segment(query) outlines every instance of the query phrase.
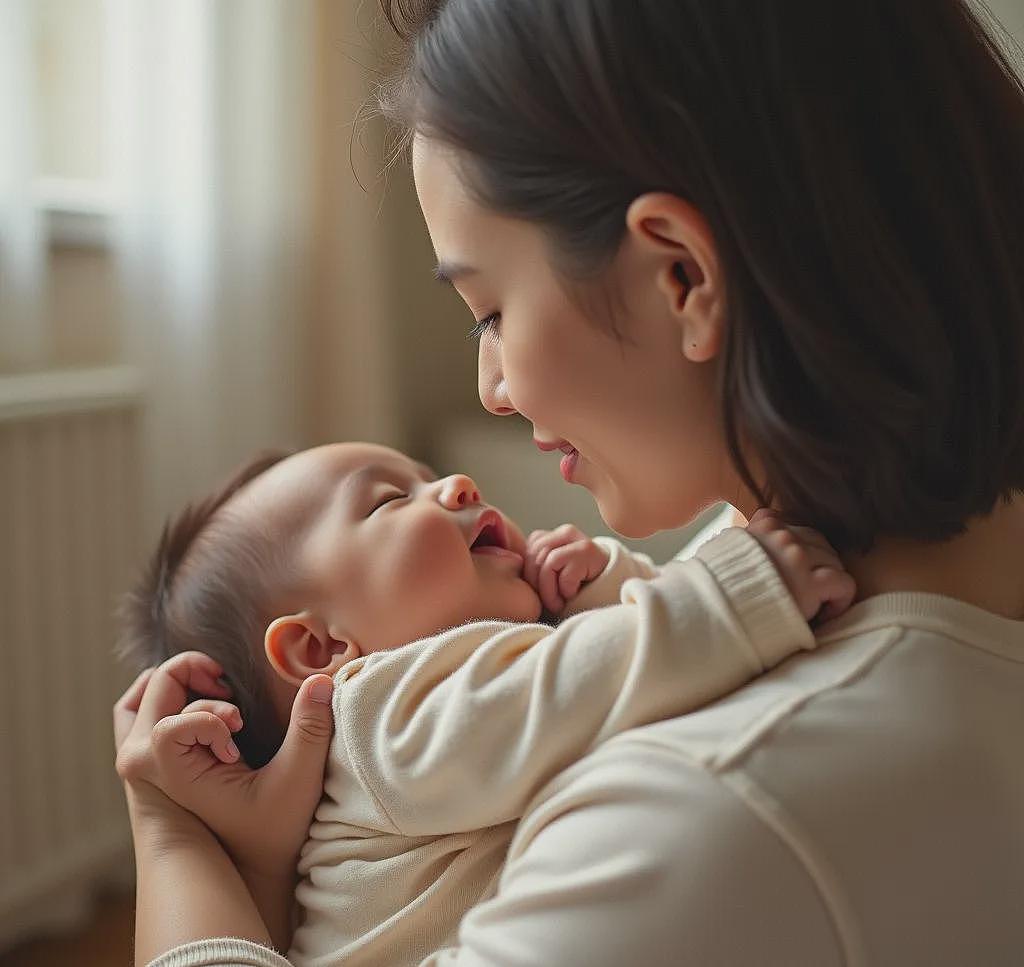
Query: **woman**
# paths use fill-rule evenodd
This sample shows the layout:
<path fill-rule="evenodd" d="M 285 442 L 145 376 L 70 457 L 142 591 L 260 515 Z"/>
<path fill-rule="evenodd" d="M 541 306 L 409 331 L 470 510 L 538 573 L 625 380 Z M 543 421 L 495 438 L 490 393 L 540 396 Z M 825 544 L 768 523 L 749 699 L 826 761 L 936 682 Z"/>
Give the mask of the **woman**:
<path fill-rule="evenodd" d="M 958 0 L 856 3 L 622 0 L 410 0 L 384 4 L 408 47 L 384 106 L 408 124 L 417 189 L 440 265 L 478 320 L 480 398 L 491 413 L 528 418 L 541 448 L 561 449 L 563 476 L 590 489 L 609 525 L 633 537 L 684 523 L 710 501 L 724 498 L 746 512 L 762 501 L 819 530 L 840 550 L 859 585 L 859 604 L 818 633 L 823 646 L 700 713 L 626 733 L 567 770 L 541 793 L 519 825 L 498 894 L 465 917 L 458 946 L 429 962 L 468 964 L 1014 964 L 1024 948 L 1024 776 L 1017 751 L 1024 719 L 1024 90 L 968 8 Z M 138 938 L 140 963 L 180 943 L 229 934 L 267 941 L 236 871 L 202 826 L 146 790 L 130 790 L 140 873 Z M 303 692 L 286 748 L 268 768 L 314 776 L 325 747 L 325 716 Z M 178 950 L 162 964 L 286 963 L 257 944 L 209 942 Z M 127 732 L 145 683 L 135 685 L 116 708 L 119 737 Z M 313 802 L 282 791 L 283 812 L 300 827 Z"/>

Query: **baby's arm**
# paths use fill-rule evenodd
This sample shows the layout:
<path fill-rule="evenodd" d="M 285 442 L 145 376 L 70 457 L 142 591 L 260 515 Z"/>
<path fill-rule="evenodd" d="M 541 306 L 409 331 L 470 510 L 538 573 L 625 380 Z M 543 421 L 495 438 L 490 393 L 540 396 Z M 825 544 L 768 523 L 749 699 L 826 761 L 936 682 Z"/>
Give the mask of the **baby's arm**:
<path fill-rule="evenodd" d="M 376 654 L 338 676 L 335 723 L 354 783 L 340 783 L 331 791 L 358 813 L 367 793 L 395 831 L 411 835 L 430 835 L 474 829 L 514 819 L 546 780 L 608 737 L 626 729 L 688 712 L 734 689 L 796 651 L 815 647 L 813 634 L 760 541 L 746 530 L 732 529 L 708 544 L 692 561 L 668 565 L 656 579 L 627 581 L 620 605 L 576 615 L 554 630 L 540 625 L 472 624 L 393 652 Z"/>

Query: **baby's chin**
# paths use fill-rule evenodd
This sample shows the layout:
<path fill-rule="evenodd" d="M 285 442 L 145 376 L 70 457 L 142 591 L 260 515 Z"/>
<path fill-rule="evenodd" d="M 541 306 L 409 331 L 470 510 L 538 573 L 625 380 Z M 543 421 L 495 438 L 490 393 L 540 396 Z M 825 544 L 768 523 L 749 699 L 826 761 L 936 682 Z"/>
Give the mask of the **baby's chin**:
<path fill-rule="evenodd" d="M 535 590 L 525 581 L 520 578 L 516 580 L 516 585 L 503 594 L 500 601 L 495 601 L 493 607 L 485 608 L 488 613 L 471 620 L 495 620 L 519 622 L 534 622 L 542 615 L 542 604 Z"/>

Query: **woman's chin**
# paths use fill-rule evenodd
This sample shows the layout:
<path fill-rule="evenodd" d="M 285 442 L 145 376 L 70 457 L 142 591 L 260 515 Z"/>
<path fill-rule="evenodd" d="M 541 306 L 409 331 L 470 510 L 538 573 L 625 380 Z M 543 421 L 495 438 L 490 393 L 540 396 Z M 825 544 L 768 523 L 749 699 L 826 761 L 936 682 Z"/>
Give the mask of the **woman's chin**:
<path fill-rule="evenodd" d="M 616 533 L 622 537 L 630 539 L 643 539 L 649 537 L 663 529 L 645 518 L 634 509 L 622 506 L 621 502 L 605 502 L 595 494 L 595 500 L 599 513 L 606 524 Z"/>

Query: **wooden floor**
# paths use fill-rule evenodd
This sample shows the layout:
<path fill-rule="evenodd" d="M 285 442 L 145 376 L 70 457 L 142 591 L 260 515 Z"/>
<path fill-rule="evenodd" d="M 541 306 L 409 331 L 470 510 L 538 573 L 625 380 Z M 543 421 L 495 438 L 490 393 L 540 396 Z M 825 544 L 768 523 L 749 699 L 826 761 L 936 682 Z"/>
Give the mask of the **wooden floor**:
<path fill-rule="evenodd" d="M 28 942 L 6 953 L 0 954 L 0 967 L 132 967 L 132 942 L 134 926 L 134 898 L 130 895 L 119 895 L 106 898 L 98 905 L 94 919 L 83 931 L 56 938 Z"/>

